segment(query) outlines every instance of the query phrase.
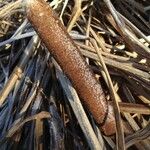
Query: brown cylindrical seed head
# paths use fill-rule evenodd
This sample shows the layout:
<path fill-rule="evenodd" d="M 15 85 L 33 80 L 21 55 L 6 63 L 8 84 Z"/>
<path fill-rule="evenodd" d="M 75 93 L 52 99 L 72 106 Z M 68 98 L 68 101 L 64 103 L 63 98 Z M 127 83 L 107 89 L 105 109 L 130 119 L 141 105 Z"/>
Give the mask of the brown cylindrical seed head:
<path fill-rule="evenodd" d="M 115 133 L 115 121 L 112 108 L 108 107 L 107 104 L 103 91 L 100 85 L 96 79 L 93 73 L 89 68 L 84 59 L 80 53 L 77 47 L 72 40 L 64 27 L 59 20 L 57 16 L 47 3 L 42 0 L 30 0 L 28 1 L 27 2 L 27 14 L 28 18 L 37 32 L 43 42 L 48 49 L 57 61 L 67 76 L 68 76 L 80 97 L 83 102 L 87 107 L 92 114 L 94 118 L 98 124 L 103 124 L 101 128 L 106 135 L 110 135 Z"/>

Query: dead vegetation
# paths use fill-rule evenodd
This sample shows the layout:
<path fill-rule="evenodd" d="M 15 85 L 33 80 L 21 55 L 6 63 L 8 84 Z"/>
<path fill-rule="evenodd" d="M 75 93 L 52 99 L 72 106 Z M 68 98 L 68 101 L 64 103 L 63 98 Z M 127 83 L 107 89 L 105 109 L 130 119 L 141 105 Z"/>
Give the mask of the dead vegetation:
<path fill-rule="evenodd" d="M 29 22 L 26 18 L 25 5 L 22 1 L 2 0 L 0 4 L 0 97 L 0 145 L 1 149 L 120 149 L 131 148 L 142 150 L 150 150 L 150 122 L 149 118 L 150 114 L 150 47 L 150 2 L 147 0 L 143 1 L 135 0 L 115 0 L 112 4 L 110 0 L 97 1 L 99 0 L 58 0 L 48 1 L 58 14 L 62 22 L 85 58 L 95 75 L 102 85 L 108 102 L 112 104 L 114 109 L 117 127 L 116 135 L 107 137 L 100 132 L 90 113 L 87 109 L 81 102 L 74 88 L 57 63 L 41 42 L 39 38 Z"/>

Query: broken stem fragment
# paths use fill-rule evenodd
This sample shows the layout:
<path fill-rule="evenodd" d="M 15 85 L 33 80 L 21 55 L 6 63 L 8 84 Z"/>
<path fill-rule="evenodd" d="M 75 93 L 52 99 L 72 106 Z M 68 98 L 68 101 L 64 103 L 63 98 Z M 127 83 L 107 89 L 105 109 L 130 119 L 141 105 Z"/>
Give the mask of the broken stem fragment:
<path fill-rule="evenodd" d="M 57 16 L 50 6 L 43 0 L 28 0 L 26 6 L 28 19 L 32 24 L 41 39 L 50 52 L 54 57 L 57 61 L 67 76 L 68 76 L 80 97 L 83 102 L 87 107 L 92 114 L 94 118 L 101 128 L 106 135 L 110 135 L 115 133 L 115 120 L 114 118 L 112 106 L 108 105 L 103 91 L 102 88 L 94 76 L 94 75 L 86 63 L 79 51 L 77 47 L 72 40 L 64 27 L 59 20 Z"/>

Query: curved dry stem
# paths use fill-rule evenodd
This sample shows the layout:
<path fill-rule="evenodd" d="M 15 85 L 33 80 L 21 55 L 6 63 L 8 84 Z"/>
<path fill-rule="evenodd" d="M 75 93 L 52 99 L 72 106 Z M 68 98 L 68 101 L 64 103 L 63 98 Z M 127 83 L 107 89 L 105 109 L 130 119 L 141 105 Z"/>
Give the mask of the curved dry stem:
<path fill-rule="evenodd" d="M 82 2 L 82 0 L 74 0 L 75 4 L 74 9 L 73 7 L 73 11 L 71 15 L 71 18 L 68 24 L 67 30 L 69 33 L 72 29 L 74 25 L 78 19 L 82 12 L 81 6 Z"/>

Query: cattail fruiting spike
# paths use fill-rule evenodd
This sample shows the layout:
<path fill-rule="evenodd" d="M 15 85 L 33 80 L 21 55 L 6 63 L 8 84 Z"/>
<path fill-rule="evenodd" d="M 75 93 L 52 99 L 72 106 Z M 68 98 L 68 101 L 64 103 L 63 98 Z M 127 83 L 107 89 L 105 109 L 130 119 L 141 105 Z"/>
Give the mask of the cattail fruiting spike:
<path fill-rule="evenodd" d="M 68 76 L 80 97 L 82 101 L 93 116 L 95 120 L 99 125 L 101 129 L 106 135 L 110 135 L 115 133 L 115 118 L 114 118 L 112 106 L 108 105 L 103 91 L 102 88 L 96 79 L 93 73 L 86 63 L 84 59 L 80 53 L 79 50 L 72 40 L 64 27 L 55 13 L 49 5 L 43 0 L 28 0 L 27 3 L 26 10 L 27 8 L 27 14 L 29 21 L 30 21 L 37 32 L 39 36 L 47 48 L 57 61 L 67 76 Z"/>

